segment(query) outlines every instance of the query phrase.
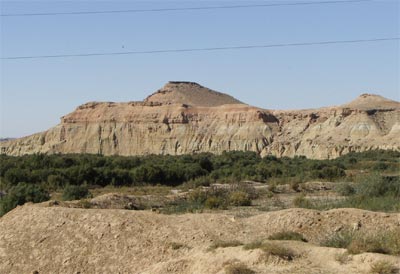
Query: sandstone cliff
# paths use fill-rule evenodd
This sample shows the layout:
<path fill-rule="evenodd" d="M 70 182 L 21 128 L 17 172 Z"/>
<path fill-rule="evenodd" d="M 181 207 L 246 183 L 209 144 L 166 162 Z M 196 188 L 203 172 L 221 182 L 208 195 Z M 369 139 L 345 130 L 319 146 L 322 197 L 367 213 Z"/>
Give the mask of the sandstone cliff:
<path fill-rule="evenodd" d="M 10 155 L 19 155 L 37 153 L 91 153 L 109 155 L 181 154 L 206 152 L 217 153 L 234 150 L 254 151 L 262 155 L 290 156 L 301 155 L 311 158 L 334 158 L 352 151 L 363 151 L 373 149 L 385 149 L 400 150 L 400 103 L 373 94 L 364 94 L 346 105 L 318 109 L 286 111 L 274 110 L 266 110 L 244 104 L 230 96 L 207 89 L 195 83 L 185 82 L 170 82 L 161 89 L 141 102 L 116 103 L 110 102 L 91 102 L 78 107 L 75 111 L 61 118 L 60 124 L 44 132 L 11 141 L 0 142 L 1 152 Z"/>

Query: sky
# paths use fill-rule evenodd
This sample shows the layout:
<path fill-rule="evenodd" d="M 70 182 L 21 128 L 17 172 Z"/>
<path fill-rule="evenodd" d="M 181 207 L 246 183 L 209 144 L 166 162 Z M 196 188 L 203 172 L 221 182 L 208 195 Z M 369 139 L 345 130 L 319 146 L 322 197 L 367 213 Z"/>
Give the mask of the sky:
<path fill-rule="evenodd" d="M 246 103 L 268 109 L 301 109 L 343 104 L 352 100 L 363 93 L 375 93 L 394 100 L 400 101 L 400 48 L 398 40 L 384 42 L 306 46 L 199 52 L 173 53 L 11 60 L 2 59 L 0 65 L 0 137 L 21 137 L 45 130 L 59 123 L 60 117 L 73 111 L 77 106 L 89 101 L 135 101 L 143 99 L 169 81 L 193 81 L 212 89 L 229 94 Z M 113 52 L 256 45 L 399 37 L 400 23 L 400 0 L 378 0 L 374 1 L 339 4 L 307 5 L 205 10 L 77 15 L 0 17 L 0 57 Z M 301 2 L 306 1 L 76 1 L 0 1 L 1 14 L 119 10 L 134 9 L 149 9 Z"/>

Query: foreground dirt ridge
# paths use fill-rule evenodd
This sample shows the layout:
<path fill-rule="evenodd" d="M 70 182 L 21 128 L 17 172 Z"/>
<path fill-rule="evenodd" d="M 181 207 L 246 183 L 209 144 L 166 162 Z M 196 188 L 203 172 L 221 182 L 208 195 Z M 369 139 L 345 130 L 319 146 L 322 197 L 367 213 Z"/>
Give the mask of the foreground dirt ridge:
<path fill-rule="evenodd" d="M 400 150 L 400 103 L 382 97 L 378 95 L 364 94 L 347 104 L 339 106 L 308 110 L 295 110 L 291 111 L 267 110 L 247 105 L 226 94 L 220 93 L 190 82 L 171 82 L 141 102 L 114 103 L 110 102 L 91 102 L 78 107 L 75 111 L 61 118 L 60 124 L 44 132 L 14 140 L 0 142 L 1 154 L 18 155 L 38 153 L 88 153 L 110 155 L 132 155 L 165 154 L 176 155 L 205 152 L 220 153 L 233 150 L 254 151 L 262 155 L 288 156 L 303 155 L 309 158 L 323 159 L 338 157 L 352 151 L 357 152 L 374 149 Z"/>
<path fill-rule="evenodd" d="M 32 273 L 36 270 L 40 273 L 158 273 L 224 273 L 228 264 L 242 263 L 259 273 L 368 273 L 372 263 L 381 260 L 387 260 L 400 268 L 400 261 L 398 257 L 369 253 L 351 256 L 351 260 L 343 265 L 336 260 L 337 256 L 344 253 L 343 249 L 320 247 L 314 244 L 339 229 L 351 228 L 363 231 L 373 232 L 400 228 L 400 214 L 379 213 L 353 209 L 338 209 L 321 212 L 313 210 L 295 209 L 264 213 L 247 218 L 238 218 L 223 214 L 198 214 L 164 215 L 146 211 L 84 209 L 57 207 L 48 207 L 44 205 L 24 205 L 8 213 L 0 219 L 0 273 Z M 266 238 L 271 234 L 289 229 L 302 233 L 310 243 L 283 241 L 278 242 L 295 250 L 299 257 L 289 262 L 272 257 L 267 259 L 259 249 L 245 250 L 240 246 L 221 248 L 210 250 L 210 246 L 217 241 L 230 241 L 235 240 L 247 243 Z"/>

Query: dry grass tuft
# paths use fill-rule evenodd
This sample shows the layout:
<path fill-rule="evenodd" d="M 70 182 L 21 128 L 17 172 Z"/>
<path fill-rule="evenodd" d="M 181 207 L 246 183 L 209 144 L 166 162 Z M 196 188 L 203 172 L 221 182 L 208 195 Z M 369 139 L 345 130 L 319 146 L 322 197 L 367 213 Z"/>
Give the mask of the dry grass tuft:
<path fill-rule="evenodd" d="M 262 249 L 264 253 L 269 256 L 273 256 L 278 257 L 286 261 L 291 261 L 295 259 L 299 255 L 296 252 L 289 248 L 287 248 L 279 244 L 275 243 L 266 243 L 261 246 L 261 251 Z"/>
<path fill-rule="evenodd" d="M 240 264 L 236 264 L 230 265 L 225 268 L 225 273 L 228 274 L 255 274 L 256 272 L 252 270 L 245 265 L 241 263 Z"/>
<path fill-rule="evenodd" d="M 233 241 L 217 241 L 212 244 L 208 249 L 209 250 L 214 250 L 218 248 L 221 248 L 234 247 L 243 245 L 243 243 L 239 241 L 235 240 L 231 240 Z"/>
<path fill-rule="evenodd" d="M 394 274 L 399 273 L 399 269 L 396 267 L 395 267 L 393 263 L 386 261 L 382 260 L 374 263 L 371 267 L 370 273 L 373 274 Z"/>

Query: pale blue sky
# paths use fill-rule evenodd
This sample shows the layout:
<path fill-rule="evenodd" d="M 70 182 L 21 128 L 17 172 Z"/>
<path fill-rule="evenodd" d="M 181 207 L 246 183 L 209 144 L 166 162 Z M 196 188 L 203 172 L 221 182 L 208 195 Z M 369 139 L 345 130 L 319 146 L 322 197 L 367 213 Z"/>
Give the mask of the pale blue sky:
<path fill-rule="evenodd" d="M 399 41 L 375 43 L 276 48 L 206 52 L 176 53 L 53 59 L 1 60 L 1 118 L 0 137 L 18 137 L 45 130 L 59 123 L 59 117 L 72 111 L 79 105 L 88 101 L 126 101 L 141 100 L 170 80 L 194 81 L 215 90 L 228 93 L 249 104 L 271 109 L 311 108 L 345 103 L 366 92 L 379 94 L 395 100 L 400 100 L 399 65 Z M 28 55 L 68 54 L 98 52 L 131 51 L 247 45 L 362 39 L 399 36 L 399 0 L 382 0 L 362 3 L 334 4 L 238 9 L 115 14 L 28 17 L 1 17 L 1 57 Z M 58 12 L 208 6 L 218 5 L 274 3 L 283 1 L 182 1 L 53 1 L 1 1 L 1 13 Z"/>

